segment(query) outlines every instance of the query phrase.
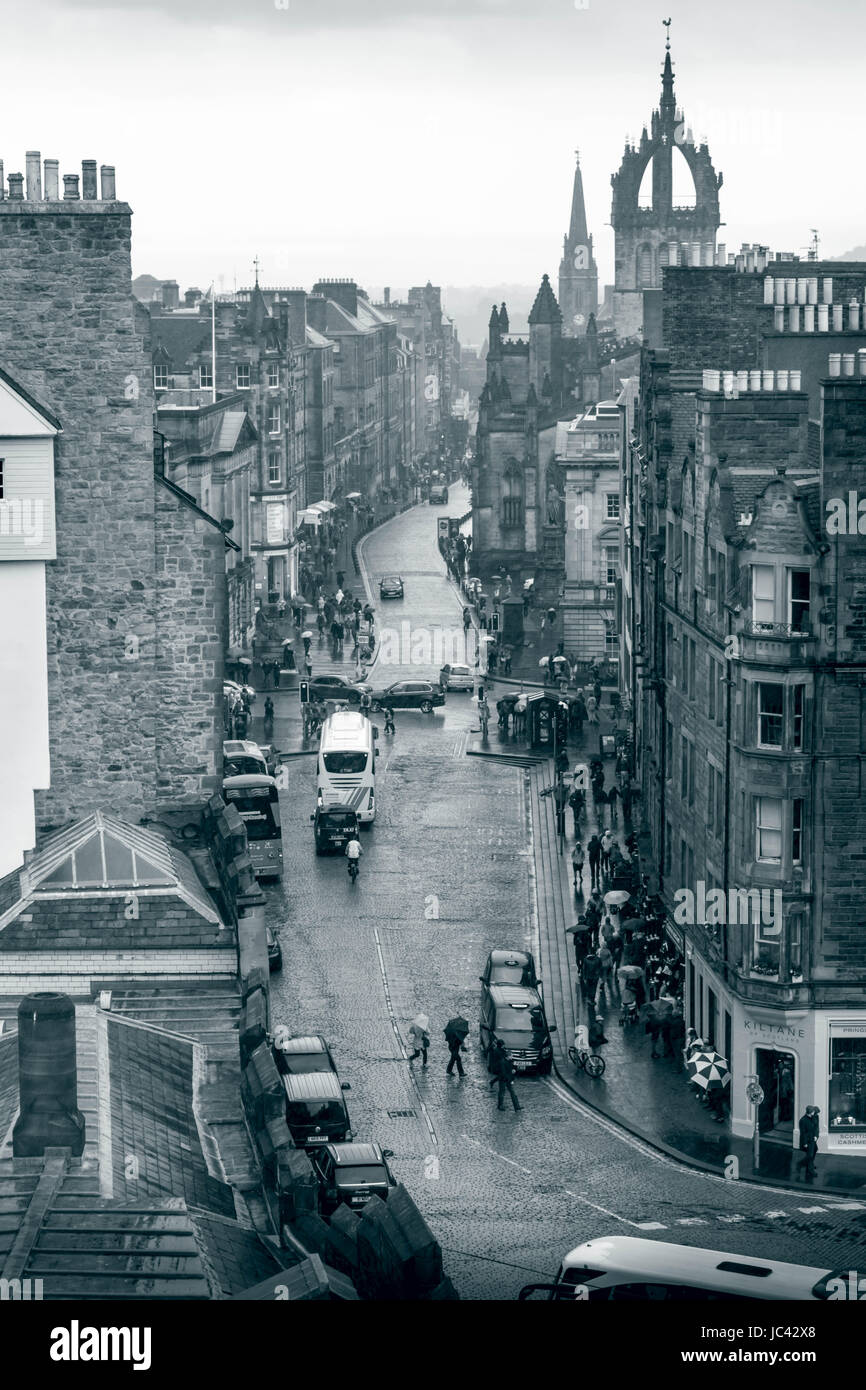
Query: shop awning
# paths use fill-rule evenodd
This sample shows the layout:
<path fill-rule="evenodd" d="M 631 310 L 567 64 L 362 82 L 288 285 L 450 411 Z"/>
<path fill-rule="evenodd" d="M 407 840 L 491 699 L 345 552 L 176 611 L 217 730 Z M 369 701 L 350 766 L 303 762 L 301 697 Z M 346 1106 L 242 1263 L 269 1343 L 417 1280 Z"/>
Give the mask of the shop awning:
<path fill-rule="evenodd" d="M 318 527 L 321 523 L 323 519 L 322 513 L 313 508 L 307 508 L 298 513 L 298 525 L 306 524 Z"/>

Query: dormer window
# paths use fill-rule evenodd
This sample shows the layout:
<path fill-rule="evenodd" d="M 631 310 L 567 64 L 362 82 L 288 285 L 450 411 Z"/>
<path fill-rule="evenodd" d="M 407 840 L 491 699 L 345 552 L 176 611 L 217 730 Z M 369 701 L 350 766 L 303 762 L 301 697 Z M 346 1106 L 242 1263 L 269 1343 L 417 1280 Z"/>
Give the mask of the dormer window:
<path fill-rule="evenodd" d="M 153 371 L 154 385 L 154 390 L 168 389 L 169 385 L 169 374 L 167 365 L 164 364 L 154 365 Z"/>

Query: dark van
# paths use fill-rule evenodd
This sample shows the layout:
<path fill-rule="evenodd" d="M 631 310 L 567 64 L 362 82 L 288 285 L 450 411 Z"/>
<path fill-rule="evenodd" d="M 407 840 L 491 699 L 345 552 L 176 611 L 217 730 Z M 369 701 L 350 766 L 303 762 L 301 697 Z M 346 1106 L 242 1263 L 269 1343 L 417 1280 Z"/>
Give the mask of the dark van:
<path fill-rule="evenodd" d="M 547 1023 L 541 998 L 536 989 L 517 985 L 490 984 L 482 986 L 480 1036 L 482 1052 L 488 1057 L 494 1038 L 501 1039 L 517 1073 L 533 1072 L 544 1075 L 551 1072 L 553 1058 L 550 1034 L 556 1027 Z"/>
<path fill-rule="evenodd" d="M 286 1095 L 286 1116 L 289 1129 L 296 1144 L 300 1147 L 309 1147 L 351 1140 L 352 1134 L 349 1116 L 342 1091 L 349 1088 L 348 1082 L 341 1084 L 335 1072 L 311 1072 L 303 1074 L 286 1074 L 283 1079 Z"/>
<path fill-rule="evenodd" d="M 440 484 L 434 484 L 430 486 L 429 495 L 429 503 L 432 505 L 447 504 L 449 496 L 448 487 Z"/>
<path fill-rule="evenodd" d="M 359 820 L 355 811 L 341 803 L 334 803 L 318 808 L 311 818 L 314 824 L 316 854 L 335 853 L 344 854 L 348 841 L 359 837 Z"/>

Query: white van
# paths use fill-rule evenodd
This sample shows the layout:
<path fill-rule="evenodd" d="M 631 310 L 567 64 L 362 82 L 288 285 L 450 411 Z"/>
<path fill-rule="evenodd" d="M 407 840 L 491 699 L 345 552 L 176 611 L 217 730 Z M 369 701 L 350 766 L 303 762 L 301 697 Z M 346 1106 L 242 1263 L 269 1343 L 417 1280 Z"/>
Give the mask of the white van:
<path fill-rule="evenodd" d="M 588 1241 L 565 1254 L 554 1284 L 529 1284 L 520 1291 L 519 1300 L 527 1300 L 534 1292 L 543 1293 L 549 1300 L 613 1301 L 804 1300 L 828 1298 L 823 1286 L 829 1277 L 827 1269 L 715 1251 L 657 1240 L 618 1236 Z"/>
<path fill-rule="evenodd" d="M 376 730 L 368 718 L 358 711 L 339 711 L 327 718 L 322 729 L 318 758 L 317 803 L 320 808 L 340 802 L 356 811 L 360 823 L 369 824 L 375 820 L 375 792 Z"/>

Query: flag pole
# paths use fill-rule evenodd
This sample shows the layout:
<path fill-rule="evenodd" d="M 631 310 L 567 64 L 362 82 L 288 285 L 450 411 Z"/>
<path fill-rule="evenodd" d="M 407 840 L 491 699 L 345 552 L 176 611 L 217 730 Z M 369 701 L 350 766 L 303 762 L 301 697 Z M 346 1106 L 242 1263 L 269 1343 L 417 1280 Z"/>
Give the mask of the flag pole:
<path fill-rule="evenodd" d="M 212 402 L 216 403 L 217 398 L 216 387 L 216 342 L 215 319 L 215 280 L 211 287 L 211 338 L 212 360 Z"/>

